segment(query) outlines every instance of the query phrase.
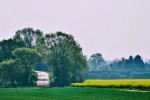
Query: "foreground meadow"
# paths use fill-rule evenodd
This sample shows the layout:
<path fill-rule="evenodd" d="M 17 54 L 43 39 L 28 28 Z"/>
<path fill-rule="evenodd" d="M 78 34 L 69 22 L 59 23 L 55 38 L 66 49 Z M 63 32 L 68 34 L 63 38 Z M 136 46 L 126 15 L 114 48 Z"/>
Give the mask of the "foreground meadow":
<path fill-rule="evenodd" d="M 150 92 L 131 92 L 118 89 L 114 88 L 101 88 L 81 87 L 66 87 L 62 88 L 1 88 L 0 91 L 0 100 L 149 100 L 150 96 Z"/>

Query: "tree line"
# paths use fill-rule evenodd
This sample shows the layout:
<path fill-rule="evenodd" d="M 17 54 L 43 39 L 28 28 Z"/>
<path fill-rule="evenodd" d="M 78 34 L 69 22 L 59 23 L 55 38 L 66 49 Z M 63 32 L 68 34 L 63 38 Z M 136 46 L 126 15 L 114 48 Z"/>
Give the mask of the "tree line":
<path fill-rule="evenodd" d="M 25 29 L 18 30 L 12 38 L 5 40 L 0 41 L 0 87 L 4 87 L 9 86 L 13 87 L 16 86 L 34 86 L 37 80 L 37 74 L 34 70 L 41 71 L 46 71 L 50 74 L 50 78 L 53 86 L 67 86 L 74 82 L 81 82 L 86 79 L 113 79 L 144 78 L 150 78 L 150 60 L 145 63 L 140 55 L 133 56 L 129 56 L 129 58 L 125 58 L 117 59 L 113 61 L 108 61 L 103 58 L 101 53 L 97 53 L 92 55 L 88 60 L 85 55 L 83 55 L 81 46 L 74 38 L 72 35 L 60 32 L 45 34 L 40 30 L 35 30 L 32 28 L 23 28 Z"/>
<path fill-rule="evenodd" d="M 79 82 L 84 80 L 83 76 L 84 72 L 88 69 L 87 63 L 86 56 L 83 55 L 82 50 L 82 49 L 79 44 L 75 41 L 73 36 L 72 35 L 61 32 L 51 33 L 47 34 L 43 34 L 43 32 L 39 30 L 35 30 L 32 28 L 26 28 L 16 31 L 15 36 L 9 39 L 0 41 L 0 86 L 34 86 L 37 79 L 37 75 L 34 70 L 43 70 L 48 71 L 53 79 L 54 83 L 52 83 L 56 86 L 64 86 L 68 85 L 73 82 Z"/>
<path fill-rule="evenodd" d="M 146 61 L 143 61 L 143 58 L 139 55 L 134 56 L 136 57 L 130 56 L 127 58 L 116 59 L 112 61 L 108 61 L 103 58 L 101 53 L 95 53 L 97 54 L 93 54 L 88 60 L 89 70 L 89 72 L 85 74 L 86 78 L 107 79 L 121 79 L 119 78 L 128 79 L 132 78 L 136 79 L 139 78 L 137 79 L 144 78 L 149 79 L 150 77 L 150 60 Z"/>

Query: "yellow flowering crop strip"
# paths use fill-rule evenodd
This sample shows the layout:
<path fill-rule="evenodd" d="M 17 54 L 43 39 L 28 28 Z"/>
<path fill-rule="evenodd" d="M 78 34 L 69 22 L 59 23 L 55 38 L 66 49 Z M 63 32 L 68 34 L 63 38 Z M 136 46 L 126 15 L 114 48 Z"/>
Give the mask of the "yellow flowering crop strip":
<path fill-rule="evenodd" d="M 72 83 L 71 86 L 76 87 L 120 87 L 118 88 L 125 87 L 137 87 L 150 88 L 150 79 L 125 79 L 121 80 L 86 80 L 82 83 Z"/>

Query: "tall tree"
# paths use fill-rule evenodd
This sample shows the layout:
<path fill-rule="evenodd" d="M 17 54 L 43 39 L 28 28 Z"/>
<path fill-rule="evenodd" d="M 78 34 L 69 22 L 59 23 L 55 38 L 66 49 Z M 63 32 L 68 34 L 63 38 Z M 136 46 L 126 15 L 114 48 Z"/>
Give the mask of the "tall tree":
<path fill-rule="evenodd" d="M 15 38 L 11 38 L 11 39 L 0 41 L 0 62 L 2 62 L 4 60 L 12 59 L 13 58 L 12 51 L 16 49 L 17 48 L 25 47 L 25 46 L 24 42 L 20 41 L 16 41 L 18 40 Z"/>
<path fill-rule="evenodd" d="M 110 65 L 111 69 L 114 70 L 122 70 L 123 68 L 124 63 L 125 59 L 123 57 L 120 61 L 120 59 L 115 59 Z"/>
<path fill-rule="evenodd" d="M 72 35 L 69 35 L 65 33 L 59 32 L 56 33 L 48 34 L 45 35 L 45 40 L 44 40 L 47 47 L 49 51 L 48 52 L 49 57 L 48 62 L 51 67 L 52 67 L 54 75 L 54 80 L 57 85 L 69 85 L 71 82 L 76 81 L 80 81 L 82 77 L 83 72 L 87 69 L 86 57 L 84 55 L 83 57 L 82 49 L 79 44 L 75 41 Z"/>
<path fill-rule="evenodd" d="M 97 54 L 93 54 L 88 61 L 89 65 L 91 69 L 96 70 L 100 68 L 101 67 L 105 67 L 103 66 L 105 62 L 105 61 L 101 54 L 99 53 L 95 53 Z"/>
<path fill-rule="evenodd" d="M 133 56 L 129 56 L 129 58 L 127 59 L 125 59 L 124 66 L 122 66 L 126 69 L 130 69 L 131 70 L 137 69 L 135 67 L 134 60 Z"/>
<path fill-rule="evenodd" d="M 44 33 L 39 30 L 34 30 L 31 28 L 25 28 L 21 30 L 19 30 L 17 31 L 15 37 L 17 39 L 21 41 L 25 41 L 23 42 L 25 43 L 27 48 L 30 48 L 35 47 L 37 41 L 43 34 Z"/>
<path fill-rule="evenodd" d="M 21 69 L 21 65 L 20 67 L 17 61 L 18 60 L 6 60 L 8 61 L 4 61 L 0 63 L 1 74 L 0 72 L 1 76 L 1 84 L 6 83 L 10 83 L 11 86 L 14 86 L 15 81 L 20 82 L 22 81 L 22 78 L 24 73 L 22 72 L 24 72 L 22 68 Z"/>
<path fill-rule="evenodd" d="M 145 68 L 148 72 L 150 69 L 150 60 L 149 60 L 145 62 Z"/>
<path fill-rule="evenodd" d="M 25 74 L 24 79 L 25 77 L 24 81 L 25 85 L 27 85 L 32 82 L 30 82 L 30 77 L 32 73 L 33 67 L 34 69 L 35 64 L 40 62 L 42 55 L 41 54 L 36 51 L 38 50 L 26 48 L 18 48 L 14 50 L 13 53 L 13 54 L 16 58 L 16 60 L 17 58 L 20 64 L 20 67 L 21 65 L 24 70 L 25 68 Z"/>
<path fill-rule="evenodd" d="M 144 61 L 143 61 L 141 56 L 140 55 L 136 55 L 134 59 L 134 62 L 136 69 L 141 70 L 145 70 L 145 68 Z"/>

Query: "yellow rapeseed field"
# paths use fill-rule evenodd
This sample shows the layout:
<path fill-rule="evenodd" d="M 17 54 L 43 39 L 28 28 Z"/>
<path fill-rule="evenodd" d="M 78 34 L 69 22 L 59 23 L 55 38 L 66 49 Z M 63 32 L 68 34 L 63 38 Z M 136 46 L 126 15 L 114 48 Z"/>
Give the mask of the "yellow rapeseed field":
<path fill-rule="evenodd" d="M 124 87 L 139 87 L 140 88 L 141 87 L 146 88 L 150 88 L 150 79 L 123 79 L 121 80 L 87 80 L 82 83 L 72 83 L 71 86 L 78 87 L 121 87 L 119 88 Z"/>

